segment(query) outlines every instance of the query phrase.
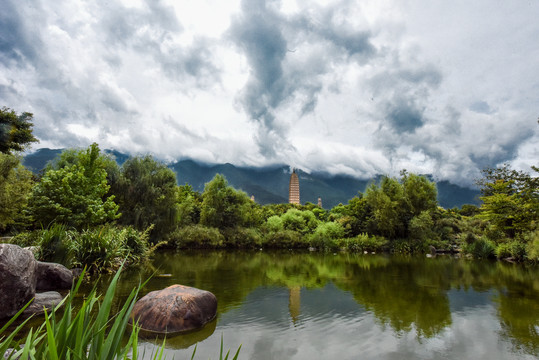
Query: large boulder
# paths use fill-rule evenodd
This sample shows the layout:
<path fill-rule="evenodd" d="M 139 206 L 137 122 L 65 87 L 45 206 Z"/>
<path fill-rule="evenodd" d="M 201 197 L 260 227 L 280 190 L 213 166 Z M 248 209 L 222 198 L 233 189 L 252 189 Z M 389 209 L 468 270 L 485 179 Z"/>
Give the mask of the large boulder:
<path fill-rule="evenodd" d="M 64 266 L 60 264 L 43 262 L 37 261 L 37 279 L 36 290 L 45 291 L 63 289 L 70 289 L 72 285 L 74 276 L 72 272 Z"/>
<path fill-rule="evenodd" d="M 217 309 L 217 299 L 211 292 L 191 287 L 179 285 L 173 285 L 162 290 L 152 291 L 137 301 L 132 312 L 132 319 L 138 322 L 139 326 L 145 331 L 162 334 L 168 334 L 179 333 L 197 329 L 202 327 L 215 318 Z"/>
<path fill-rule="evenodd" d="M 31 252 L 13 244 L 0 244 L 0 319 L 13 316 L 29 301 L 34 297 L 36 290 L 36 274 L 37 262 Z"/>

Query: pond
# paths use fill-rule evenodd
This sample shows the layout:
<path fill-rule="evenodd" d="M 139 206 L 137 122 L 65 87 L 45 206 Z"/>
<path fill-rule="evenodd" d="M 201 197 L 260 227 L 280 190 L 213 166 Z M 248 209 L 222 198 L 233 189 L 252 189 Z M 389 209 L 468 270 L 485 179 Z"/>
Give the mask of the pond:
<path fill-rule="evenodd" d="M 240 359 L 525 359 L 535 359 L 539 352 L 539 268 L 505 263 L 458 259 L 448 256 L 432 258 L 336 253 L 258 252 L 166 252 L 155 254 L 149 266 L 131 269 L 123 274 L 118 293 L 120 300 L 141 280 L 156 272 L 143 290 L 143 294 L 175 284 L 183 284 L 211 291 L 218 297 L 218 318 L 200 331 L 167 339 L 165 352 L 168 359 L 189 359 L 197 342 L 196 359 L 218 359 L 221 340 L 232 353 L 241 345 Z M 148 355 L 160 345 L 162 340 L 141 340 L 140 346 Z M 102 286 L 106 286 L 106 279 L 102 279 Z"/>

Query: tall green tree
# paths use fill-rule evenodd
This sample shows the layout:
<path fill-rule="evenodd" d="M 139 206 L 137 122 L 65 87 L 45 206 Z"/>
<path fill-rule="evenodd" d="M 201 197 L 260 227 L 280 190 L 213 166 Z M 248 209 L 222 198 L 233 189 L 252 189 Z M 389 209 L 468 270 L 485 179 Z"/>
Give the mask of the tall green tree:
<path fill-rule="evenodd" d="M 5 231 L 8 226 L 15 223 L 22 218 L 22 210 L 26 207 L 31 191 L 33 182 L 31 172 L 24 168 L 19 158 L 13 155 L 0 153 L 0 232 Z"/>
<path fill-rule="evenodd" d="M 397 178 L 383 177 L 379 185 L 371 184 L 367 189 L 365 196 L 366 204 L 371 210 L 373 215 L 369 221 L 369 227 L 372 232 L 390 238 L 407 238 L 409 235 L 409 226 L 411 221 L 416 217 L 420 217 L 424 224 L 428 215 L 437 208 L 437 192 L 435 183 L 430 181 L 426 177 L 408 173 L 404 170 L 401 174 L 400 182 Z M 418 224 L 419 218 L 413 223 Z"/>
<path fill-rule="evenodd" d="M 9 154 L 14 151 L 17 152 L 23 150 L 33 142 L 38 142 L 37 138 L 35 138 L 32 132 L 33 124 L 33 114 L 27 112 L 17 115 L 15 111 L 4 106 L 0 111 L 0 152 Z"/>
<path fill-rule="evenodd" d="M 214 227 L 221 229 L 231 228 L 240 226 L 247 227 L 261 224 L 261 213 L 256 204 L 252 202 L 245 192 L 239 191 L 228 185 L 226 178 L 220 174 L 216 174 L 214 178 L 206 184 L 202 196 L 202 204 L 200 218 L 200 223 L 205 226 Z"/>
<path fill-rule="evenodd" d="M 139 157 L 134 157 L 127 160 L 120 169 L 120 173 L 115 175 L 111 182 L 111 193 L 115 195 L 120 207 L 122 215 L 120 222 L 127 225 L 132 225 L 141 231 L 153 224 L 152 238 L 159 238 L 176 227 L 178 210 L 177 205 L 177 182 L 175 173 L 164 164 L 155 160 L 151 155 Z"/>
<path fill-rule="evenodd" d="M 114 196 L 107 196 L 109 188 L 106 171 L 104 167 L 107 160 L 100 152 L 98 145 L 94 143 L 87 150 L 68 150 L 61 154 L 58 160 L 48 167 L 40 182 L 34 186 L 29 202 L 29 210 L 36 223 L 46 226 L 54 222 L 68 225 L 80 229 L 114 220 L 119 217 L 118 206 L 114 201 Z"/>
<path fill-rule="evenodd" d="M 534 229 L 539 221 L 539 177 L 524 172 L 512 169 L 506 164 L 499 168 L 488 168 L 483 171 L 483 177 L 476 182 L 479 186 L 482 194 L 480 198 L 483 202 L 480 208 L 480 212 L 479 217 L 488 220 L 495 228 L 504 233 L 507 237 L 512 238 L 524 232 L 530 231 Z M 533 172 L 539 172 L 539 167 L 532 166 Z"/>

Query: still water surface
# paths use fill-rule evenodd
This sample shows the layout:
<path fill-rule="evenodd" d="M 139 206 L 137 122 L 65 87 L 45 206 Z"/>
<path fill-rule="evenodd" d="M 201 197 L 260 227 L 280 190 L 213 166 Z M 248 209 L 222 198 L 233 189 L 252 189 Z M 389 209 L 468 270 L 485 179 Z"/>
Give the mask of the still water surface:
<path fill-rule="evenodd" d="M 200 331 L 167 339 L 165 352 L 168 359 L 189 359 L 197 343 L 196 359 L 217 359 L 222 336 L 225 349 L 230 348 L 232 353 L 241 345 L 240 359 L 536 359 L 539 353 L 539 268 L 495 262 L 474 261 L 444 257 L 432 258 L 371 255 L 275 252 L 200 252 L 169 252 L 156 254 L 148 267 L 129 270 L 123 275 L 118 292 L 121 299 L 135 285 L 156 270 L 156 274 L 171 274 L 164 277 L 154 276 L 145 287 L 142 294 L 174 284 L 183 284 L 211 291 L 218 297 L 218 318 Z M 150 354 L 161 342 L 142 340 L 140 348 Z"/>

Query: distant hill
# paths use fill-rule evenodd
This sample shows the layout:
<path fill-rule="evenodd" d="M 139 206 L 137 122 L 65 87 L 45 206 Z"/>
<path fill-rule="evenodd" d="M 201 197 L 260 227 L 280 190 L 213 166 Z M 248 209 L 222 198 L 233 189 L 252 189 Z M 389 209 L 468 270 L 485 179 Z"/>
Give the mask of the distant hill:
<path fill-rule="evenodd" d="M 279 165 L 263 167 L 241 167 L 230 164 L 205 164 L 190 160 L 182 160 L 168 165 L 177 175 L 178 184 L 190 184 L 194 190 L 202 192 L 205 184 L 213 178 L 216 173 L 221 173 L 226 177 L 230 185 L 251 195 L 255 195 L 255 201 L 261 204 L 278 203 L 288 203 L 288 189 L 290 174 L 290 168 L 285 165 Z M 332 175 L 318 172 L 308 173 L 298 170 L 300 185 L 300 195 L 302 203 L 308 202 L 317 203 L 318 197 L 322 198 L 323 208 L 331 208 L 340 203 L 346 204 L 349 200 L 360 192 L 364 192 L 371 179 L 358 179 L 343 175 Z M 436 183 L 438 188 L 438 199 L 441 205 L 446 208 L 459 207 L 464 204 L 478 204 L 478 191 L 453 184 L 447 181 L 441 181 Z M 35 152 L 24 157 L 23 164 L 36 174 L 42 170 L 47 163 L 60 153 L 62 149 L 40 149 Z M 114 150 L 104 150 L 113 156 L 120 165 L 130 156 Z"/>

